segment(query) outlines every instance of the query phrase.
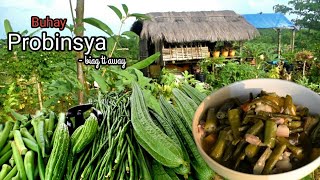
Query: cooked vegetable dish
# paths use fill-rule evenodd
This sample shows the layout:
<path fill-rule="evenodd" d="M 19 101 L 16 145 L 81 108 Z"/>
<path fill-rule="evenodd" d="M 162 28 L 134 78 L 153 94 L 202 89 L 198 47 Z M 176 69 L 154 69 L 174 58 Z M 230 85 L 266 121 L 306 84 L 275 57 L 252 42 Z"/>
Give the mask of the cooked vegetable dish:
<path fill-rule="evenodd" d="M 255 97 L 250 93 L 250 98 L 246 102 L 242 103 L 236 98 L 229 99 L 219 107 L 215 107 L 208 109 L 204 118 L 199 124 L 199 128 L 204 132 L 202 138 L 202 146 L 205 152 L 214 160 L 227 167 L 241 172 L 260 175 L 275 174 L 289 171 L 305 165 L 312 161 L 320 155 L 320 130 L 319 115 L 309 113 L 309 108 L 295 105 L 290 95 L 282 97 L 274 93 L 269 93 L 262 91 Z"/>

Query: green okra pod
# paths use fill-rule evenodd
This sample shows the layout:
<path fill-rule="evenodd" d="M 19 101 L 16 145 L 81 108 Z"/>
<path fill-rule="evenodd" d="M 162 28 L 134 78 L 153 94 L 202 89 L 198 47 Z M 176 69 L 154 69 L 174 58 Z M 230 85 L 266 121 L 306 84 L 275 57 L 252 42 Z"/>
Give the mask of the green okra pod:
<path fill-rule="evenodd" d="M 12 129 L 14 125 L 15 124 L 11 121 L 7 121 L 5 124 L 4 130 L 1 132 L 0 141 L 0 151 L 1 151 L 3 147 L 6 143 L 9 136 L 10 132 Z"/>
<path fill-rule="evenodd" d="M 246 133 L 249 134 L 256 135 L 262 131 L 264 126 L 264 124 L 262 120 L 257 121 Z"/>
<path fill-rule="evenodd" d="M 21 155 L 19 152 L 18 148 L 15 142 L 13 140 L 11 143 L 13 154 L 14 162 L 15 160 L 18 171 L 20 175 L 20 178 L 23 180 L 27 180 L 26 172 L 25 169 L 22 156 Z"/>
<path fill-rule="evenodd" d="M 291 144 L 286 138 L 282 137 L 277 137 L 277 141 L 278 141 L 282 144 L 286 145 L 286 146 L 293 154 L 294 155 L 298 157 L 302 154 L 303 150 L 301 147 L 298 147 Z"/>
<path fill-rule="evenodd" d="M 12 180 L 12 179 L 18 172 L 17 166 L 14 166 L 6 176 L 5 176 L 3 180 Z"/>
<path fill-rule="evenodd" d="M 269 95 L 264 95 L 266 96 L 262 96 L 261 98 L 266 99 L 272 102 L 276 105 L 280 107 L 281 107 L 285 104 L 284 103 L 283 99 L 279 96 L 275 95 L 277 96 Z"/>
<path fill-rule="evenodd" d="M 251 144 L 250 144 L 246 146 L 245 150 L 245 154 L 248 158 L 252 158 L 256 156 L 258 153 L 260 149 L 260 146 Z"/>
<path fill-rule="evenodd" d="M 12 169 L 10 165 L 6 164 L 4 164 L 3 163 L 2 168 L 0 172 L 0 179 L 3 180 Z"/>
<path fill-rule="evenodd" d="M 318 124 L 319 120 L 319 116 L 307 116 L 304 120 L 304 124 L 303 126 L 305 133 L 309 135 L 313 133 L 312 132 L 311 130 Z"/>
<path fill-rule="evenodd" d="M 232 109 L 228 111 L 228 119 L 230 123 L 231 128 L 234 138 L 235 139 L 239 139 L 240 137 L 240 132 L 239 130 L 241 122 L 240 117 L 240 110 L 238 109 Z"/>
<path fill-rule="evenodd" d="M 11 145 L 9 141 L 3 148 L 0 152 L 0 157 L 7 153 L 7 150 L 8 152 L 11 148 Z M 1 135 L 1 134 L 0 133 L 0 135 Z"/>
<path fill-rule="evenodd" d="M 301 126 L 300 128 L 292 129 L 290 130 L 290 134 L 299 133 L 303 132 L 304 130 Z"/>
<path fill-rule="evenodd" d="M 35 162 L 35 155 L 33 151 L 29 151 L 25 154 L 24 161 L 24 165 L 26 173 L 28 180 L 33 180 L 34 178 L 35 164 L 34 160 Z"/>
<path fill-rule="evenodd" d="M 296 108 L 294 104 L 293 103 L 292 97 L 290 95 L 286 95 L 284 105 L 283 109 L 284 107 L 284 113 L 290 115 L 294 115 L 295 117 L 296 113 Z"/>
<path fill-rule="evenodd" d="M 47 134 L 49 138 L 53 135 L 55 125 L 56 117 L 55 113 L 51 111 L 50 110 L 49 117 L 47 130 Z"/>
<path fill-rule="evenodd" d="M 28 150 L 25 146 L 23 142 L 21 134 L 19 130 L 13 130 L 14 140 L 17 147 L 19 151 L 20 155 L 25 155 L 25 154 Z"/>
<path fill-rule="evenodd" d="M 220 161 L 222 157 L 226 147 L 227 140 L 224 138 L 227 136 L 227 132 L 223 130 L 221 131 L 220 131 L 218 139 L 214 146 L 212 151 L 211 151 L 210 155 L 214 160 L 219 161 Z"/>
<path fill-rule="evenodd" d="M 275 122 L 271 120 L 267 120 L 265 124 L 264 140 L 264 144 L 271 148 L 273 148 L 275 144 L 276 136 L 277 126 Z"/>
<path fill-rule="evenodd" d="M 30 133 L 26 128 L 22 128 L 21 127 L 20 132 L 22 136 L 22 137 L 27 138 L 32 141 L 36 143 L 37 141 L 36 140 Z"/>
<path fill-rule="evenodd" d="M 215 108 L 210 108 L 207 113 L 207 116 L 204 128 L 205 132 L 210 133 L 215 132 L 217 128 L 217 120 L 216 115 Z"/>
<path fill-rule="evenodd" d="M 270 174 L 273 168 L 277 162 L 278 162 L 279 158 L 282 154 L 286 148 L 286 145 L 284 144 L 277 144 L 277 145 L 271 154 L 267 161 L 265 165 L 265 167 L 262 173 L 263 174 Z"/>
<path fill-rule="evenodd" d="M 38 151 L 39 147 L 37 143 L 32 141 L 33 140 L 31 140 L 27 138 L 22 138 L 24 143 L 28 149 L 29 149 L 36 152 Z"/>
<path fill-rule="evenodd" d="M 33 121 L 31 122 L 35 130 L 35 134 L 37 142 L 41 150 L 42 156 L 43 157 L 47 156 L 46 155 L 45 150 L 45 139 L 44 132 L 45 134 L 44 129 L 44 120 L 43 122 L 40 118 L 36 118 L 31 120 Z"/>
<path fill-rule="evenodd" d="M 236 100 L 234 98 L 230 98 L 232 99 L 226 100 L 228 101 L 224 103 L 220 108 L 216 114 L 216 117 L 219 119 L 224 119 L 228 117 L 228 111 L 236 106 Z"/>
<path fill-rule="evenodd" d="M 41 155 L 41 151 L 39 147 L 38 146 L 37 157 L 37 165 L 39 172 L 40 178 L 41 180 L 45 180 L 45 166 L 43 158 Z"/>
<path fill-rule="evenodd" d="M 260 120 L 266 121 L 266 120 L 270 119 L 269 117 L 262 115 L 261 116 L 258 112 L 258 114 L 248 114 L 246 115 L 244 120 L 246 121 L 243 123 L 248 124 L 246 123 L 251 122 L 255 123 L 259 121 Z M 263 111 L 258 111 L 261 112 Z"/>
<path fill-rule="evenodd" d="M 301 127 L 302 126 L 302 122 L 300 121 L 292 121 L 288 123 L 288 127 L 291 129 L 295 129 Z"/>
<path fill-rule="evenodd" d="M 265 166 L 266 161 L 270 156 L 272 152 L 272 150 L 268 147 L 260 157 L 254 166 L 253 170 L 253 174 L 261 174 Z"/>
<path fill-rule="evenodd" d="M 12 150 L 8 150 L 10 151 L 6 151 L 8 152 L 6 153 L 2 156 L 0 158 L 0 166 L 2 166 L 4 164 L 11 158 L 12 154 Z"/>

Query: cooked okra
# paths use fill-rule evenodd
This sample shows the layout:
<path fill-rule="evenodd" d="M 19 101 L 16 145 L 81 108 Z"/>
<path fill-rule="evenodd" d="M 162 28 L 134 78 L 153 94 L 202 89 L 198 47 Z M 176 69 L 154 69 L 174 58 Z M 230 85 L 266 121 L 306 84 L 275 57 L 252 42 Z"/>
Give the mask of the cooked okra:
<path fill-rule="evenodd" d="M 202 143 L 209 156 L 226 167 L 246 173 L 257 174 L 273 174 L 285 172 L 296 169 L 303 166 L 317 157 L 310 158 L 307 154 L 315 151 L 315 149 L 320 149 L 320 130 L 319 115 L 310 113 L 308 107 L 300 106 L 294 103 L 294 99 L 290 95 L 282 96 L 272 93 L 262 91 L 255 98 L 251 93 L 246 101 L 242 103 L 236 98 L 232 98 L 227 100 L 220 106 L 210 108 L 207 112 L 203 120 L 205 123 L 203 127 L 205 132 Z M 320 156 L 320 153 L 313 153 L 313 156 L 317 155 Z M 205 138 L 207 137 L 218 137 L 216 138 Z"/>

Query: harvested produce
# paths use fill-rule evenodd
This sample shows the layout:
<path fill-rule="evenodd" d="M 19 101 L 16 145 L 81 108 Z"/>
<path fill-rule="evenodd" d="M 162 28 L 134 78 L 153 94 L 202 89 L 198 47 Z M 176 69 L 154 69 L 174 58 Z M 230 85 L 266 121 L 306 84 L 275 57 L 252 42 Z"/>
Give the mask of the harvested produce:
<path fill-rule="evenodd" d="M 251 98 L 242 104 L 237 98 L 228 99 L 219 107 L 208 108 L 206 116 L 199 124 L 200 128 L 204 131 L 202 142 L 204 149 L 211 158 L 223 165 L 229 168 L 242 172 L 252 174 L 275 174 L 289 171 L 303 166 L 313 160 L 307 155 L 317 151 L 320 144 L 318 138 L 320 135 L 319 114 L 310 114 L 307 107 L 302 107 L 295 104 L 290 95 L 282 97 L 274 93 L 269 93 L 263 91 L 254 98 Z M 208 137 L 218 137 L 216 138 L 206 138 Z"/>
<path fill-rule="evenodd" d="M 65 179 L 69 180 L 86 179 L 127 179 L 131 180 L 140 179 L 152 180 L 156 177 L 170 179 L 192 179 L 209 180 L 213 178 L 215 174 L 208 166 L 199 154 L 191 132 L 192 118 L 197 107 L 206 96 L 188 84 L 183 84 L 180 89 L 174 89 L 171 99 L 174 100 L 174 106 L 162 97 L 150 107 L 144 98 L 149 97 L 135 82 L 132 87 L 125 91 L 111 91 L 90 100 L 92 107 L 86 112 L 82 112 L 76 116 L 68 117 L 69 110 L 65 113 L 55 113 L 45 109 L 38 111 L 33 115 L 21 115 L 16 112 L 15 117 L 20 117 L 14 121 L 9 121 L 1 125 L 0 148 L 0 177 L 7 179 L 17 178 L 24 179 Z M 95 109 L 101 111 L 102 117 L 95 113 Z M 214 131 L 215 127 L 207 126 Z M 152 109 L 152 107 L 159 107 L 159 109 Z M 73 110 L 78 109 L 74 106 Z"/>
<path fill-rule="evenodd" d="M 158 127 L 154 124 L 149 113 L 146 105 L 144 100 L 142 92 L 140 88 L 137 84 L 133 84 L 133 92 L 131 98 L 131 119 L 134 130 L 134 134 L 138 141 L 141 146 L 155 159 L 165 166 L 172 168 L 179 168 L 177 167 L 185 168 L 182 166 L 189 166 L 189 162 L 185 162 L 184 155 L 182 148 L 178 146 L 175 142 Z"/>

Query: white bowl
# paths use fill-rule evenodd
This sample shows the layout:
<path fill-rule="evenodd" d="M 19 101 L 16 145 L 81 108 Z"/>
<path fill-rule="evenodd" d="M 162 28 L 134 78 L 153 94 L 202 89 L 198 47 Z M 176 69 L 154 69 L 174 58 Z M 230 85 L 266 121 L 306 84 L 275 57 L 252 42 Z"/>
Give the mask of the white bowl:
<path fill-rule="evenodd" d="M 209 156 L 205 152 L 202 148 L 200 138 L 201 136 L 197 128 L 199 121 L 202 117 L 208 108 L 217 106 L 224 102 L 227 98 L 237 97 L 241 100 L 245 100 L 249 99 L 249 93 L 252 92 L 255 96 L 263 90 L 269 92 L 274 92 L 281 96 L 291 95 L 295 104 L 302 105 L 308 107 L 311 113 L 320 113 L 320 96 L 316 93 L 307 88 L 292 82 L 283 80 L 273 79 L 253 79 L 249 80 L 240 81 L 224 87 L 214 92 L 205 99 L 199 106 L 194 116 L 193 121 L 192 132 L 199 151 L 201 155 L 209 166 L 217 173 L 231 180 L 291 180 L 300 179 L 308 175 L 320 166 L 320 157 L 319 157 L 310 163 L 300 168 L 285 173 L 269 175 L 260 175 L 248 174 L 240 172 L 227 168 L 215 161 Z"/>

